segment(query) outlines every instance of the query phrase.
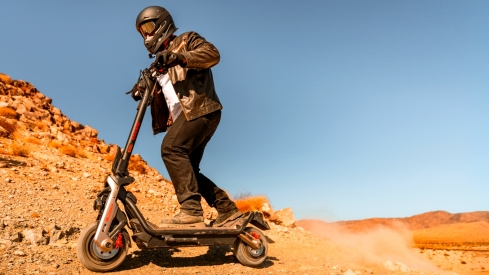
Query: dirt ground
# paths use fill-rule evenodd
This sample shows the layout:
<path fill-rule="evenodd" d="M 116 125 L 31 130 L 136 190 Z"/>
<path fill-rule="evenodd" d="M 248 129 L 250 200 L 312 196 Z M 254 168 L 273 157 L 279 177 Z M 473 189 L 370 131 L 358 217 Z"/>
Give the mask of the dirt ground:
<path fill-rule="evenodd" d="M 110 162 L 97 157 L 91 158 L 75 158 L 60 154 L 56 149 L 39 146 L 32 149 L 30 157 L 0 156 L 0 181 L 2 185 L 0 193 L 0 274 L 93 274 L 81 265 L 76 254 L 76 244 L 81 230 L 94 221 L 97 213 L 92 209 L 94 196 L 101 188 L 103 179 L 110 169 Z M 299 228 L 290 228 L 271 224 L 272 229 L 264 232 L 269 242 L 269 251 L 267 260 L 258 268 L 251 268 L 241 265 L 234 256 L 230 247 L 200 247 L 152 250 L 139 250 L 134 243 L 127 258 L 121 266 L 109 274 L 314 274 L 440 274 L 438 269 L 412 265 L 408 262 L 400 262 L 385 255 L 373 257 L 367 254 L 374 252 L 358 249 L 360 243 L 344 243 L 336 240 L 316 236 Z M 177 210 L 171 185 L 161 180 L 161 175 L 150 169 L 147 174 L 142 175 L 134 174 L 138 183 L 130 186 L 136 196 L 143 215 L 151 221 L 157 222 L 161 217 L 174 214 Z M 39 232 L 38 238 L 34 240 L 29 239 L 28 234 Z M 0 139 L 0 147 L 7 146 L 10 140 Z M 468 263 L 472 264 L 472 260 L 466 259 Z"/>
<path fill-rule="evenodd" d="M 461 249 L 455 249 L 451 250 L 447 249 L 436 249 L 438 250 L 430 249 L 417 249 L 418 253 L 419 253 L 434 263 L 440 269 L 453 271 L 459 274 L 470 275 L 478 275 L 489 274 L 489 248 L 485 247 L 477 248 L 478 249 L 467 248 L 463 250 Z"/>

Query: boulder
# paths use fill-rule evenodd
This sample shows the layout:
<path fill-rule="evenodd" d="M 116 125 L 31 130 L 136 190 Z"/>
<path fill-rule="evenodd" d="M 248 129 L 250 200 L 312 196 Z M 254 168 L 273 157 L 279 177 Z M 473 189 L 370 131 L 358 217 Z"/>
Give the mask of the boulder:
<path fill-rule="evenodd" d="M 67 120 L 66 120 L 63 125 L 64 130 L 70 132 L 74 132 L 75 129 L 71 123 L 71 121 Z"/>
<path fill-rule="evenodd" d="M 90 137 L 97 137 L 98 133 L 99 132 L 95 129 L 87 125 L 88 126 L 85 126 L 83 130 L 82 130 L 85 136 Z"/>
<path fill-rule="evenodd" d="M 84 127 L 83 125 L 77 122 L 73 121 L 71 121 L 71 123 L 75 131 L 77 131 L 83 129 Z"/>
<path fill-rule="evenodd" d="M 60 109 L 57 108 L 53 106 L 51 110 L 51 111 L 53 115 L 61 116 L 62 114 L 60 110 Z"/>
<path fill-rule="evenodd" d="M 28 120 L 34 121 L 38 119 L 38 116 L 33 112 L 25 112 L 21 114 L 23 115 L 21 116 L 23 116 Z"/>
<path fill-rule="evenodd" d="M 296 221 L 293 213 L 292 208 L 285 208 L 280 210 L 279 210 L 274 213 L 275 218 L 273 219 L 280 221 L 280 224 L 284 226 L 290 227 L 294 227 L 295 225 L 295 221 Z"/>
<path fill-rule="evenodd" d="M 62 235 L 63 232 L 61 231 L 59 227 L 54 224 L 53 224 L 48 228 L 49 236 L 49 243 L 52 244 L 61 239 Z"/>
<path fill-rule="evenodd" d="M 71 138 L 70 135 L 64 133 L 60 131 L 58 131 L 56 135 L 57 140 L 61 142 L 64 145 L 66 145 L 70 143 L 71 142 Z"/>
<path fill-rule="evenodd" d="M 45 98 L 46 96 L 40 92 L 38 92 L 34 95 L 38 98 L 41 99 L 41 100 Z"/>
<path fill-rule="evenodd" d="M 387 269 L 391 271 L 400 271 L 406 273 L 411 271 L 411 268 L 408 267 L 402 263 L 398 262 L 395 263 L 395 264 L 388 260 L 382 264 Z"/>
<path fill-rule="evenodd" d="M 16 112 L 21 115 L 27 112 L 29 112 L 29 111 L 26 106 L 22 105 L 24 104 L 18 103 L 20 104 L 17 104 L 16 108 Z"/>
<path fill-rule="evenodd" d="M 31 244 L 36 246 L 39 245 L 43 245 L 47 244 L 47 239 L 43 236 L 43 232 L 42 229 L 38 228 L 34 228 L 36 229 L 27 229 L 23 231 L 23 234 L 26 240 L 30 242 Z"/>

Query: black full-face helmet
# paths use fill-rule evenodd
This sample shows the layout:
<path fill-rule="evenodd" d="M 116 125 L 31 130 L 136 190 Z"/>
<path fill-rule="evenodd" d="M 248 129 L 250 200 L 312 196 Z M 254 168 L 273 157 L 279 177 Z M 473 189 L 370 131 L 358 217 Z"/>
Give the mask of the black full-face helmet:
<path fill-rule="evenodd" d="M 136 21 L 136 28 L 139 33 L 143 36 L 145 46 L 150 53 L 151 54 L 155 54 L 163 42 L 174 33 L 177 29 L 174 24 L 174 22 L 169 12 L 165 8 L 158 6 L 149 6 L 141 11 L 138 15 Z"/>

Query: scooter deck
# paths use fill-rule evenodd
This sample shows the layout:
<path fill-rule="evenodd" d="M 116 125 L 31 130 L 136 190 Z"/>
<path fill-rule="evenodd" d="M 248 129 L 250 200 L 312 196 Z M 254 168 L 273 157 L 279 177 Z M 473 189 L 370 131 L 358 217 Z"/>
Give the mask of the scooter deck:
<path fill-rule="evenodd" d="M 255 216 L 254 211 L 245 213 L 239 218 L 229 223 L 228 226 L 218 227 L 207 226 L 205 227 L 191 227 L 183 225 L 176 225 L 172 227 L 167 226 L 161 227 L 151 222 L 147 221 L 146 222 L 151 229 L 158 232 L 158 235 L 175 234 L 186 234 L 184 235 L 193 234 L 204 235 L 239 234 L 243 229 L 243 227 L 247 225 Z M 134 226 L 137 232 L 144 231 L 138 219 L 132 219 L 129 223 Z"/>
<path fill-rule="evenodd" d="M 242 233 L 245 227 L 250 223 L 256 224 L 253 221 L 262 217 L 261 213 L 257 212 L 248 212 L 243 214 L 244 215 L 231 223 L 231 226 L 221 227 L 186 228 L 182 227 L 160 227 L 148 221 L 146 221 L 148 227 L 158 233 L 156 234 L 149 235 L 143 228 L 138 219 L 130 219 L 130 225 L 134 232 L 132 238 L 135 243 L 141 248 L 175 247 L 178 246 L 196 246 L 205 245 L 209 246 L 214 245 L 231 245 L 237 240 L 237 235 Z M 264 224 L 268 226 L 265 222 Z"/>

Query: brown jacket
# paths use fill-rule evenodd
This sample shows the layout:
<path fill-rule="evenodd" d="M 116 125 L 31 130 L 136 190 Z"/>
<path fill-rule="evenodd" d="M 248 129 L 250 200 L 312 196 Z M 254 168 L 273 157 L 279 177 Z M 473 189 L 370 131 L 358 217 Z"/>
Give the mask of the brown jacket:
<path fill-rule="evenodd" d="M 169 69 L 168 74 L 180 102 L 182 109 L 182 113 L 188 121 L 192 120 L 212 112 L 222 109 L 222 106 L 215 91 L 212 73 L 210 68 L 218 63 L 220 59 L 219 53 L 216 47 L 198 34 L 194 32 L 186 32 L 174 38 L 168 45 L 167 50 L 182 54 L 188 60 L 185 69 L 178 65 Z M 169 112 L 163 93 L 160 89 L 154 96 L 151 108 L 153 133 L 157 134 L 168 130 L 167 123 Z"/>

